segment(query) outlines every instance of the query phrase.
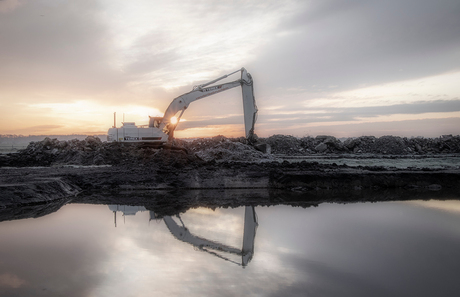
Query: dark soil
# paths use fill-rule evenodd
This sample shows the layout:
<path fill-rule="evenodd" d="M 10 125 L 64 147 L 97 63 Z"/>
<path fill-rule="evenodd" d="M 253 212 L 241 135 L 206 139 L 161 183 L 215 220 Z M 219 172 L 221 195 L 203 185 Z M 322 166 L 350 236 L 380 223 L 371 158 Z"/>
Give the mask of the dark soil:
<path fill-rule="evenodd" d="M 372 154 L 380 156 L 394 155 L 403 156 L 422 156 L 444 154 L 460 154 L 460 136 L 445 135 L 437 138 L 404 138 L 392 136 L 383 136 L 379 138 L 368 136 L 347 139 L 343 142 L 332 136 L 323 136 L 298 138 L 284 135 L 275 135 L 268 138 L 260 138 L 259 141 L 270 145 L 272 154 L 264 154 L 248 144 L 244 138 L 227 138 L 223 136 L 197 139 L 192 141 L 174 140 L 173 147 L 184 149 L 176 151 L 144 147 L 137 144 L 102 142 L 98 137 L 88 137 L 84 140 L 60 141 L 56 139 L 47 138 L 39 142 L 32 142 L 24 150 L 8 155 L 0 155 L 0 167 L 10 166 L 15 167 L 63 165 L 108 165 L 141 164 L 156 166 L 171 165 L 179 167 L 193 163 L 199 165 L 203 162 L 218 161 L 254 162 L 272 160 L 274 155 L 303 156 L 338 154 Z"/>
<path fill-rule="evenodd" d="M 341 154 L 372 154 L 376 157 L 395 156 L 422 156 L 460 153 L 460 137 L 451 135 L 432 139 L 418 138 L 411 139 L 389 136 L 379 137 L 363 137 L 341 141 L 331 136 L 297 138 L 290 136 L 276 135 L 259 141 L 270 144 L 272 154 L 265 154 L 246 143 L 245 139 L 232 139 L 221 136 L 191 141 L 175 140 L 172 147 L 181 149 L 164 149 L 144 147 L 135 144 L 107 143 L 95 137 L 89 137 L 84 140 L 60 141 L 48 138 L 40 142 L 34 142 L 18 153 L 0 156 L 0 209 L 59 200 L 70 197 L 81 202 L 112 203 L 127 196 L 130 205 L 145 205 L 147 201 L 158 209 L 159 203 L 166 214 L 188 207 L 209 206 L 236 206 L 256 203 L 269 204 L 281 201 L 302 205 L 318 204 L 322 201 L 376 201 L 412 198 L 426 199 L 437 196 L 458 199 L 460 191 L 460 170 L 458 166 L 447 169 L 423 169 L 407 168 L 403 169 L 369 166 L 352 167 L 333 164 L 328 165 L 305 161 L 294 163 L 276 161 L 275 155 L 302 156 Z M 221 194 L 240 190 L 240 196 Z M 387 195 L 385 191 L 392 191 L 393 198 Z M 215 197 L 217 191 L 224 191 Z"/>

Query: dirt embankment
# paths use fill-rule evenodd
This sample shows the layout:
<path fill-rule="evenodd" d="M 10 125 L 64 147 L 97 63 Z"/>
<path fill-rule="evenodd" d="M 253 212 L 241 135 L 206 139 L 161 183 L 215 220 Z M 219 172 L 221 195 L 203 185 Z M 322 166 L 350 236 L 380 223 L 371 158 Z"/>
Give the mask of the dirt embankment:
<path fill-rule="evenodd" d="M 336 154 L 348 154 L 352 153 L 357 154 L 396 155 L 410 155 L 449 154 L 460 153 L 460 136 L 445 135 L 437 138 L 424 138 L 420 137 L 414 138 L 404 138 L 393 136 L 383 136 L 379 138 L 372 136 L 364 136 L 356 138 L 351 138 L 341 141 L 332 136 L 324 136 L 296 138 L 297 137 L 282 135 L 274 135 L 265 140 L 272 147 L 272 152 L 277 154 L 294 155 L 327 154 L 333 153 Z"/>
<path fill-rule="evenodd" d="M 363 137 L 341 141 L 331 136 L 296 138 L 291 136 L 275 135 L 262 140 L 270 145 L 272 154 L 264 154 L 246 143 L 245 139 L 231 139 L 221 136 L 191 141 L 175 140 L 174 146 L 182 150 L 147 148 L 132 144 L 102 142 L 99 138 L 89 137 L 83 140 L 60 141 L 48 138 L 42 141 L 30 143 L 27 148 L 14 154 L 0 156 L 0 207 L 56 200 L 75 195 L 83 196 L 100 191 L 117 194 L 121 191 L 161 191 L 174 192 L 180 190 L 227 189 L 264 189 L 302 193 L 310 193 L 321 191 L 352 191 L 356 197 L 362 195 L 363 191 L 381 189 L 404 189 L 412 191 L 444 191 L 455 196 L 460 192 L 460 169 L 455 166 L 449 169 L 403 169 L 325 164 L 304 161 L 296 163 L 280 162 L 274 155 L 303 156 L 337 154 L 361 154 L 417 156 L 460 153 L 460 136 L 444 136 L 432 139 L 418 138 L 409 139 L 389 136 L 379 137 Z M 87 165 L 100 165 L 93 168 Z M 30 166 L 43 166 L 36 169 Z"/>
<path fill-rule="evenodd" d="M 175 163 L 179 166 L 184 163 L 195 163 L 199 165 L 209 161 L 246 162 L 271 161 L 274 155 L 301 156 L 336 154 L 373 154 L 379 156 L 387 155 L 414 156 L 445 154 L 460 154 L 460 136 L 445 135 L 437 138 L 404 138 L 392 136 L 383 136 L 379 138 L 368 136 L 347 139 L 343 142 L 332 136 L 323 136 L 298 138 L 284 135 L 275 135 L 268 138 L 260 138 L 261 141 L 270 145 L 272 154 L 264 154 L 246 143 L 245 138 L 227 138 L 223 136 L 198 139 L 192 141 L 180 140 L 175 140 L 173 145 L 187 150 L 186 158 L 182 157 L 178 159 L 171 158 L 162 150 L 151 148 L 142 148 L 135 144 L 102 142 L 98 137 L 88 137 L 84 140 L 60 141 L 48 138 L 39 142 L 31 142 L 25 149 L 13 154 L 0 156 L 0 167 L 10 166 L 14 167 L 64 165 L 90 165 L 157 164 L 161 165 Z"/>

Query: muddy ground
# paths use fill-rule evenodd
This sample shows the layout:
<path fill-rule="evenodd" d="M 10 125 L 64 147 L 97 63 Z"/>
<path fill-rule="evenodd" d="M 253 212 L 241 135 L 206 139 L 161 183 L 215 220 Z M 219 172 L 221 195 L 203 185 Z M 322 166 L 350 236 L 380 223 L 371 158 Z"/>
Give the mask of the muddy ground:
<path fill-rule="evenodd" d="M 421 199 L 460 199 L 460 164 L 438 168 L 397 168 L 385 166 L 351 166 L 305 161 L 313 156 L 323 157 L 345 155 L 349 158 L 359 158 L 365 156 L 375 158 L 424 158 L 446 155 L 460 157 L 460 136 L 447 135 L 437 138 L 363 137 L 342 141 L 330 136 L 297 138 L 283 135 L 276 135 L 259 141 L 270 144 L 271 153 L 263 153 L 248 144 L 243 138 L 232 139 L 221 136 L 190 141 L 176 140 L 173 148 L 159 149 L 126 144 L 102 142 L 99 138 L 89 137 L 84 140 L 61 141 L 51 139 L 30 143 L 27 148 L 15 154 L 0 155 L 0 221 L 7 219 L 21 207 L 28 217 L 38 216 L 54 209 L 51 205 L 67 202 L 141 205 L 152 208 L 159 214 L 171 214 L 183 211 L 191 207 L 234 207 L 244 205 L 264 205 L 283 204 L 296 205 L 305 207 L 327 201 L 343 202 Z M 307 159 L 295 162 L 282 161 L 287 156 Z M 43 207 L 44 202 L 52 208 Z M 42 205 L 37 209 L 31 205 Z"/>
<path fill-rule="evenodd" d="M 219 162 L 223 161 L 250 162 L 274 161 L 276 156 L 316 156 L 339 155 L 353 155 L 357 157 L 364 155 L 374 155 L 378 157 L 419 157 L 446 154 L 460 154 L 460 136 L 444 135 L 437 138 L 404 138 L 392 136 L 383 136 L 379 138 L 371 136 L 364 136 L 356 138 L 349 138 L 342 141 L 332 136 L 323 136 L 298 138 L 285 135 L 275 135 L 268 138 L 260 138 L 258 142 L 270 144 L 270 154 L 265 154 L 256 150 L 243 138 L 227 138 L 223 136 L 218 136 L 211 138 L 202 138 L 191 141 L 176 139 L 173 143 L 174 147 L 183 149 L 187 156 L 175 156 L 179 158 L 170 158 L 161 150 L 122 143 L 107 143 L 96 137 L 88 137 L 84 140 L 61 141 L 48 138 L 38 142 L 31 142 L 28 147 L 16 153 L 5 155 L 0 155 L 0 167 L 10 166 L 14 167 L 35 166 L 70 165 L 104 165 L 145 164 L 150 166 L 158 164 L 162 167 L 165 163 L 179 166 L 186 164 L 215 161 Z"/>

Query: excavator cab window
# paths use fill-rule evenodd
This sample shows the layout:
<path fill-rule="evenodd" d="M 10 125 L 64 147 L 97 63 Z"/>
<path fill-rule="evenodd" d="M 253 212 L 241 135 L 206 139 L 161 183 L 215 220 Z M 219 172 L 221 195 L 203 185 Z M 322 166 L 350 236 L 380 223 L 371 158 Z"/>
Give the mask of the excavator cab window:
<path fill-rule="evenodd" d="M 159 128 L 159 126 L 163 118 L 164 117 L 149 117 L 149 127 L 152 127 Z"/>

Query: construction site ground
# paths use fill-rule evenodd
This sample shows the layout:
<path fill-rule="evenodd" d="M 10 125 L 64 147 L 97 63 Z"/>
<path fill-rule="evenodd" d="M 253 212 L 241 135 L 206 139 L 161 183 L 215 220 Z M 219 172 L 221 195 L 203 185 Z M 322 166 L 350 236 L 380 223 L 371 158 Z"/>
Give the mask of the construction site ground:
<path fill-rule="evenodd" d="M 245 139 L 219 137 L 190 140 L 175 140 L 174 149 L 164 149 L 141 147 L 137 144 L 108 143 L 92 136 L 84 140 L 59 141 L 51 139 L 30 143 L 28 147 L 15 154 L 0 155 L 0 220 L 8 219 L 13 213 L 33 217 L 56 208 L 52 205 L 70 202 L 135 205 L 151 207 L 161 215 L 177 213 L 192 207 L 235 207 L 243 205 L 263 205 L 286 204 L 306 207 L 327 201 L 335 202 L 378 201 L 424 199 L 460 199 L 460 137 L 448 135 L 437 138 L 404 138 L 389 136 L 352 138 L 342 141 L 330 136 L 296 138 L 291 136 L 276 135 L 268 138 L 258 140 L 270 145 L 272 153 L 262 153 L 246 143 Z"/>

